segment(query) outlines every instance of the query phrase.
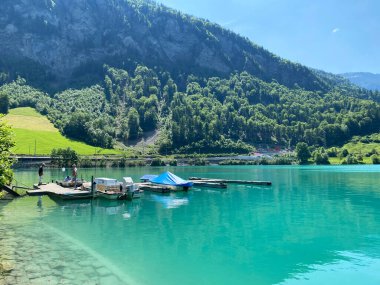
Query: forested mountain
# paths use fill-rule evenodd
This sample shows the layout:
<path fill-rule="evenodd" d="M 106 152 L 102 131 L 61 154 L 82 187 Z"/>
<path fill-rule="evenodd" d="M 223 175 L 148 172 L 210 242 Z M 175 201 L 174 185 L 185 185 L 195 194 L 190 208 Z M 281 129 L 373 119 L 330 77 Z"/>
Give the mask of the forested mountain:
<path fill-rule="evenodd" d="M 376 90 L 380 91 L 380 74 L 376 74 L 367 72 L 354 72 L 350 73 L 345 73 L 340 75 L 346 78 L 354 84 L 355 84 L 363 88 L 365 88 L 371 90 Z"/>
<path fill-rule="evenodd" d="M 380 132 L 380 96 L 378 91 L 365 90 L 350 84 L 344 78 L 286 61 L 243 38 L 210 22 L 189 16 L 149 1 L 125 0 L 4 0 L 0 6 L 0 88 L 0 111 L 9 107 L 30 106 L 47 116 L 64 135 L 98 146 L 110 147 L 117 141 L 126 143 L 141 137 L 143 133 L 160 129 L 158 145 L 161 152 L 234 152 L 247 153 L 257 144 L 292 146 L 301 141 L 320 146 L 340 145 L 355 135 L 365 135 Z"/>
<path fill-rule="evenodd" d="M 70 87 L 75 83 L 85 85 L 96 82 L 102 76 L 102 65 L 106 64 L 132 71 L 138 62 L 152 68 L 156 67 L 169 72 L 175 80 L 184 83 L 189 74 L 208 77 L 213 76 L 226 76 L 235 71 L 246 71 L 265 81 L 275 80 L 281 84 L 290 87 L 297 85 L 308 90 L 326 89 L 329 83 L 325 78 L 320 78 L 307 68 L 299 64 L 292 63 L 277 56 L 254 44 L 248 40 L 213 23 L 186 15 L 150 1 L 130 0 L 1 0 L 0 9 L 0 67 L 10 72 L 12 76 L 19 74 L 30 82 L 38 85 L 50 83 L 51 88 L 66 82 L 65 87 Z"/>

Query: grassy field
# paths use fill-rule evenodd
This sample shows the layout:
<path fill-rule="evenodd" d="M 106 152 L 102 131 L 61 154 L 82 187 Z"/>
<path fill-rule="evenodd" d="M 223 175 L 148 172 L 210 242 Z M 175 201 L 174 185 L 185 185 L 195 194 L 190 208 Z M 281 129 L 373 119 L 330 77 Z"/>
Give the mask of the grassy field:
<path fill-rule="evenodd" d="M 363 159 L 362 163 L 368 164 L 372 164 L 372 162 L 371 155 L 368 156 L 369 153 L 372 154 L 374 149 L 379 155 L 380 153 L 380 143 L 374 142 L 370 142 L 364 143 L 360 141 L 353 141 L 355 142 L 350 142 L 344 145 L 341 149 L 347 149 L 349 153 L 354 155 L 357 156 L 361 156 Z M 344 159 L 345 158 L 331 157 L 330 156 L 329 160 L 331 164 L 341 164 Z"/>
<path fill-rule="evenodd" d="M 21 108 L 11 109 L 7 115 L 3 119 L 11 125 L 14 131 L 15 135 L 16 146 L 11 150 L 16 154 L 35 155 L 50 155 L 52 148 L 65 148 L 69 147 L 81 155 L 108 154 L 119 154 L 121 151 L 110 149 L 103 149 L 91 146 L 81 142 L 70 140 L 63 136 L 59 132 L 48 119 L 37 112 L 32 108 L 27 107 L 25 108 Z"/>
<path fill-rule="evenodd" d="M 334 165 L 338 164 L 342 164 L 343 158 L 342 159 L 337 157 L 330 157 L 329 160 L 330 164 Z M 362 163 L 367 164 L 372 164 L 371 158 L 369 157 L 363 157 L 363 159 Z"/>
<path fill-rule="evenodd" d="M 369 143 L 355 142 L 357 143 L 351 142 L 347 144 L 342 147 L 345 148 L 350 152 L 348 153 L 358 154 L 362 154 L 363 156 L 368 153 L 370 153 L 374 148 L 380 155 L 380 144 L 378 143 L 372 143 L 374 142 Z"/>

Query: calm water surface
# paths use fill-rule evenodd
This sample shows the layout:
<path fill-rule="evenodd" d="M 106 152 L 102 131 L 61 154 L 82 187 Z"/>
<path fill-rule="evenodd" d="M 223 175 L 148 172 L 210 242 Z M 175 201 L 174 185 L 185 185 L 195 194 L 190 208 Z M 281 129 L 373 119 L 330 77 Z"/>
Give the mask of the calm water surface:
<path fill-rule="evenodd" d="M 142 198 L 133 202 L 100 200 L 71 202 L 56 202 L 44 196 L 39 204 L 38 197 L 28 197 L 16 200 L 0 208 L 0 221 L 7 230 L 17 232 L 3 241 L 12 244 L 12 237 L 23 235 L 25 239 L 37 239 L 40 244 L 49 244 L 49 252 L 59 251 L 63 245 L 72 244 L 76 247 L 67 250 L 68 257 L 81 250 L 81 256 L 100 266 L 92 268 L 103 278 L 93 282 L 113 284 L 110 274 L 116 276 L 121 283 L 154 285 L 203 284 L 380 284 L 380 166 L 330 166 L 326 167 L 272 166 L 211 166 L 207 167 L 101 169 L 79 169 L 78 175 L 90 180 L 91 175 L 118 178 L 131 175 L 136 181 L 144 174 L 169 170 L 184 178 L 191 176 L 272 181 L 273 185 L 269 187 L 230 185 L 227 190 L 196 188 L 186 193 L 175 193 L 163 195 L 146 192 Z M 37 181 L 37 169 L 31 170 L 17 170 L 15 179 L 27 185 Z M 46 171 L 45 180 L 61 179 L 64 174 L 59 170 Z M 86 280 L 91 274 L 73 270 L 70 274 L 73 280 Z M 64 265 L 49 271 L 58 278 L 65 278 L 58 269 L 65 271 Z M 50 265 L 52 256 L 47 253 L 38 257 Z M 109 271 L 103 272 L 99 269 L 104 267 Z"/>

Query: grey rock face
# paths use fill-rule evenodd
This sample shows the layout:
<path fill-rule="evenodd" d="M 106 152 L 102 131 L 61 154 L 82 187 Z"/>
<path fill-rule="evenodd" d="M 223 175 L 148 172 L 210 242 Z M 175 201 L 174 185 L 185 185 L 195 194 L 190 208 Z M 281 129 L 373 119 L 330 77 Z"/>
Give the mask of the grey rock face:
<path fill-rule="evenodd" d="M 211 75 L 220 75 L 238 71 L 247 71 L 265 80 L 275 79 L 285 85 L 292 86 L 296 83 L 308 89 L 319 87 L 318 79 L 305 67 L 293 64 L 283 65 L 281 59 L 239 36 L 216 25 L 187 16 L 150 2 L 143 4 L 133 0 L 2 0 L 0 7 L 0 54 L 9 58 L 28 59 L 34 61 L 59 78 L 69 78 L 75 69 L 88 62 L 107 63 L 108 59 L 128 58 L 147 65 L 158 65 L 168 70 L 175 69 L 190 73 L 201 70 L 207 71 Z"/>

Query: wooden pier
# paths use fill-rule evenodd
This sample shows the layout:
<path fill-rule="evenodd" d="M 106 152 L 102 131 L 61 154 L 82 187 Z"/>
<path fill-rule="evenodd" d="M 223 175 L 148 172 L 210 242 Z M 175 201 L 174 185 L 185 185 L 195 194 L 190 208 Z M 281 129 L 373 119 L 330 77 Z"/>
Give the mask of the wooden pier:
<path fill-rule="evenodd" d="M 66 188 L 59 185 L 55 183 L 47 183 L 49 184 L 35 185 L 36 189 L 27 191 L 28 196 L 37 196 L 46 195 L 51 196 L 55 198 L 59 198 L 64 200 L 85 199 L 91 199 L 96 197 L 96 195 L 90 191 L 86 190 L 81 190 L 70 188 Z"/>
<path fill-rule="evenodd" d="M 236 184 L 244 184 L 257 185 L 268 186 L 272 185 L 272 182 L 268 181 L 259 181 L 241 180 L 237 180 L 219 179 L 208 178 L 194 177 L 190 177 L 189 180 L 194 181 L 201 182 L 201 181 L 209 183 L 227 183 Z"/>

